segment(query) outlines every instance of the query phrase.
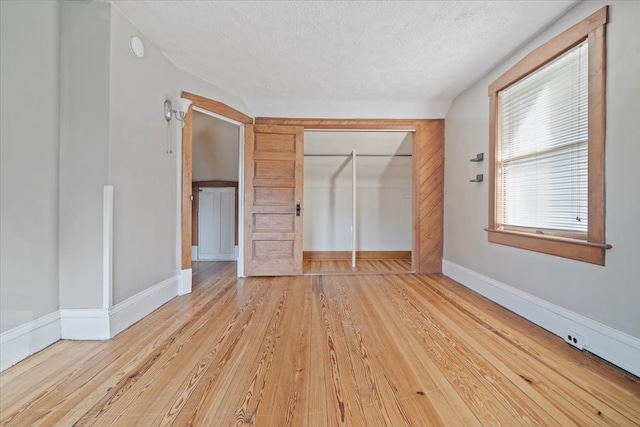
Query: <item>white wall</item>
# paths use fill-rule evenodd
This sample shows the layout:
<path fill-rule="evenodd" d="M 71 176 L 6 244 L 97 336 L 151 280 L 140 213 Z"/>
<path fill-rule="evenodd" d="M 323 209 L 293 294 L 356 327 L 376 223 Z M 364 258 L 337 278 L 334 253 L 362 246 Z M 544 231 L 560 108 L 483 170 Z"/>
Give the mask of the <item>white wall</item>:
<path fill-rule="evenodd" d="M 87 308 L 98 308 L 102 306 L 102 234 L 103 188 L 108 178 L 109 110 L 109 47 L 110 5 L 106 3 L 78 2 L 62 2 L 61 43 L 60 162 L 60 219 L 59 223 L 60 241 L 60 305 L 64 309 Z"/>
<path fill-rule="evenodd" d="M 412 157 L 358 157 L 356 170 L 357 196 L 357 240 L 356 249 L 360 251 L 404 251 L 411 250 L 412 210 Z M 303 239 L 305 251 L 351 251 L 352 201 L 352 164 L 348 156 L 336 157 L 320 157 L 306 156 L 304 168 L 304 234 Z M 411 154 L 411 134 L 394 132 L 305 132 L 305 154 L 349 153 L 354 149 L 361 154 Z"/>
<path fill-rule="evenodd" d="M 0 371 L 63 337 L 82 339 L 102 339 L 122 330 L 177 294 L 180 265 L 179 204 L 181 129 L 175 121 L 168 125 L 163 116 L 163 100 L 177 98 L 183 90 L 223 102 L 248 114 L 243 102 L 229 93 L 177 69 L 151 42 L 142 36 L 112 4 L 99 2 L 1 1 L 1 32 L 0 197 L 0 334 Z M 103 186 L 113 186 L 113 312 L 103 308 L 103 232 Z M 128 37 L 137 35 L 145 41 L 146 55 L 140 60 L 128 52 Z"/>
<path fill-rule="evenodd" d="M 59 125 L 60 7 L 58 2 L 11 2 L 1 1 L 0 6 L 0 91 L 1 95 L 0 136 L 0 333 L 58 310 L 58 269 Z"/>
<path fill-rule="evenodd" d="M 194 110 L 193 115 L 193 158 L 192 181 L 198 181 L 215 180 L 238 181 L 239 167 L 239 126 Z"/>
<path fill-rule="evenodd" d="M 613 1 L 609 2 L 590 1 L 582 2 L 541 35 L 463 93 L 453 103 L 445 120 L 445 203 L 444 256 L 446 260 L 570 311 L 635 337 L 640 337 L 640 271 L 637 264 L 640 259 L 640 196 L 636 174 L 640 150 L 638 139 L 640 131 L 640 43 L 637 26 L 640 21 L 640 2 Z M 607 120 L 606 161 L 607 214 L 606 221 L 607 242 L 614 247 L 606 253 L 606 263 L 604 267 L 489 243 L 483 229 L 488 223 L 488 185 L 467 182 L 478 173 L 488 174 L 488 161 L 470 164 L 469 159 L 482 151 L 487 157 L 489 148 L 488 133 L 489 126 L 487 86 L 531 50 L 597 10 L 606 4 L 610 4 L 610 21 L 607 27 Z"/>
<path fill-rule="evenodd" d="M 180 95 L 177 86 L 177 68 L 115 8 L 111 8 L 109 75 L 109 126 L 108 183 L 114 187 L 113 236 L 113 303 L 116 304 L 178 274 L 179 267 L 176 263 L 176 222 L 177 166 L 180 161 L 176 147 L 176 135 L 181 128 L 177 120 L 167 122 L 162 113 L 165 99 L 175 99 Z M 132 55 L 128 47 L 129 37 L 134 35 L 143 39 L 146 54 L 140 59 Z"/>

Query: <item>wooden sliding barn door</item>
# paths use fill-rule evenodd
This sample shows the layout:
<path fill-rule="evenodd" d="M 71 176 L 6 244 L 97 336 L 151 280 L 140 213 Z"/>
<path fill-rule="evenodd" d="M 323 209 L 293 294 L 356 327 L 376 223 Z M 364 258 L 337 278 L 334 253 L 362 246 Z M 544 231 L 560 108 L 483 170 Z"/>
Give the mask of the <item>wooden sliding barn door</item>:
<path fill-rule="evenodd" d="M 302 220 L 303 180 L 303 127 L 256 125 L 245 125 L 245 215 L 244 272 L 246 276 L 302 275 Z"/>

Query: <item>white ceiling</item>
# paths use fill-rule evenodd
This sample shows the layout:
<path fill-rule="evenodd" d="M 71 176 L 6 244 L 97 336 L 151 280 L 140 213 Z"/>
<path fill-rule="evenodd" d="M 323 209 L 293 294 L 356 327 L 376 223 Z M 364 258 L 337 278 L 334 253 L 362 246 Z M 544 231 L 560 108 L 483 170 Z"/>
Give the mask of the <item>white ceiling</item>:
<path fill-rule="evenodd" d="M 453 99 L 490 70 L 502 59 L 574 6 L 578 0 L 525 1 L 155 1 L 113 0 L 113 4 L 127 17 L 180 68 L 222 88 L 242 99 L 255 116 L 384 117 L 444 117 Z"/>

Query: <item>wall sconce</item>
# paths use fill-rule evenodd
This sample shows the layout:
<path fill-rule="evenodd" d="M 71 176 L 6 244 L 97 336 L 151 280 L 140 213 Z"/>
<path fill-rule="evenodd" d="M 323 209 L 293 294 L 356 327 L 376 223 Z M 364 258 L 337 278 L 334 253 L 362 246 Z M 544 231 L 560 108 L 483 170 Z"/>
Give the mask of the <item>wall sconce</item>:
<path fill-rule="evenodd" d="M 172 112 L 176 119 L 180 121 L 184 128 L 184 121 L 190 105 L 192 104 L 192 101 L 184 98 L 178 98 L 176 101 L 177 105 L 177 109 L 173 110 L 172 108 L 172 104 L 170 100 L 165 100 L 164 105 L 164 116 L 168 123 L 172 118 Z"/>

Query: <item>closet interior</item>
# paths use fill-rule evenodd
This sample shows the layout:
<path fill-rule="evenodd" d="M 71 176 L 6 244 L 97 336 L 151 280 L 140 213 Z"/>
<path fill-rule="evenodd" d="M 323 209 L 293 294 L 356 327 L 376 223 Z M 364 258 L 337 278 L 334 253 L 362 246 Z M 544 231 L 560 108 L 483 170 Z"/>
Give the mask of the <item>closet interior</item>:
<path fill-rule="evenodd" d="M 303 226 L 304 270 L 306 274 L 322 273 L 371 272 L 413 272 L 411 262 L 412 240 L 412 132 L 402 131 L 305 131 L 304 156 L 304 222 Z"/>

